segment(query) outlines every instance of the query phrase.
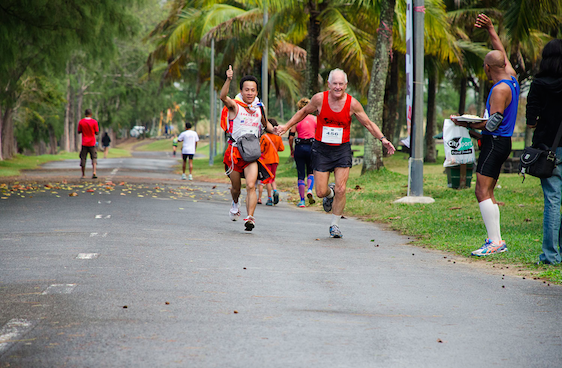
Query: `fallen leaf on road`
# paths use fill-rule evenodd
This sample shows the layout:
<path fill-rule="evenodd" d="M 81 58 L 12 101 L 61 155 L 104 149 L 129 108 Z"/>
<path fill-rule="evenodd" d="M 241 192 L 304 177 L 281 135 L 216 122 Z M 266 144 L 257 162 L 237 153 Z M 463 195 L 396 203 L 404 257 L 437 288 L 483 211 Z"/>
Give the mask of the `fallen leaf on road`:
<path fill-rule="evenodd" d="M 215 185 L 211 188 L 214 189 L 218 186 Z"/>
<path fill-rule="evenodd" d="M 79 195 L 75 192 L 71 193 L 70 192 L 69 196 L 72 197 L 78 196 Z"/>
<path fill-rule="evenodd" d="M 92 189 L 88 189 L 88 190 L 85 191 L 87 192 L 94 192 L 96 191 Z"/>
<path fill-rule="evenodd" d="M 438 343 L 443 343 L 443 339 L 442 341 L 439 337 L 437 340 Z"/>
<path fill-rule="evenodd" d="M 234 314 L 237 314 L 239 312 L 236 310 L 234 310 Z"/>

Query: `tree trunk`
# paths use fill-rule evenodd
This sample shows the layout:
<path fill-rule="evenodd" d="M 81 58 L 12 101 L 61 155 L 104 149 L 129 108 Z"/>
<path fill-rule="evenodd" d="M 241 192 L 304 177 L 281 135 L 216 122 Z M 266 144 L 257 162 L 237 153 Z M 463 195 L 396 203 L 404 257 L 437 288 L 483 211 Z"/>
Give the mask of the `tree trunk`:
<path fill-rule="evenodd" d="M 320 23 L 317 18 L 321 11 L 316 1 L 309 1 L 307 7 L 309 14 L 308 32 L 307 53 L 306 84 L 305 95 L 310 98 L 319 91 L 318 79 L 320 64 L 320 44 L 319 40 L 320 30 Z"/>
<path fill-rule="evenodd" d="M 427 117 L 425 137 L 426 149 L 425 162 L 429 162 L 433 163 L 436 162 L 436 146 L 434 136 L 436 132 L 436 97 L 438 81 L 438 72 L 434 70 L 429 73 L 428 88 L 427 113 Z"/>
<path fill-rule="evenodd" d="M 0 118 L 1 134 L 1 138 L 2 142 L 1 149 L 2 160 L 6 160 L 11 159 L 16 152 L 15 147 L 15 141 L 13 129 L 13 122 L 12 118 L 13 110 L 11 107 L 5 107 Z"/>
<path fill-rule="evenodd" d="M 381 11 L 379 29 L 371 74 L 368 96 L 367 114 L 372 121 L 380 127 L 382 126 L 382 119 L 384 104 L 384 95 L 388 70 L 391 49 L 393 17 L 394 17 L 395 0 L 381 0 Z M 365 129 L 365 150 L 362 170 L 362 174 L 368 171 L 377 170 L 383 167 L 382 154 L 382 144 L 377 140 Z"/>
<path fill-rule="evenodd" d="M 78 92 L 76 96 L 76 108 L 75 117 L 74 121 L 76 122 L 79 121 L 83 113 L 82 114 L 83 99 L 85 88 L 84 89 L 85 86 L 81 83 L 81 79 L 79 79 L 79 83 Z M 74 128 L 75 144 L 75 150 L 79 152 L 81 149 L 81 141 L 82 135 L 77 133 L 77 126 L 75 130 Z"/>
<path fill-rule="evenodd" d="M 75 102 L 76 96 L 72 87 L 71 87 L 70 91 L 69 112 L 69 144 L 71 152 L 77 152 L 76 145 L 76 141 L 77 129 L 75 125 Z"/>
<path fill-rule="evenodd" d="M 466 104 L 467 84 L 467 79 L 466 77 L 462 77 L 460 82 L 459 111 L 458 110 L 459 115 L 461 115 L 465 113 L 466 108 Z"/>
<path fill-rule="evenodd" d="M 402 55 L 394 54 L 390 64 L 390 82 L 388 88 L 388 95 L 385 95 L 387 110 L 387 117 L 385 121 L 383 121 L 383 126 L 382 130 L 384 135 L 386 136 L 388 140 L 394 143 L 397 117 L 397 111 L 399 103 L 399 72 L 398 68 L 399 64 L 399 59 Z"/>
<path fill-rule="evenodd" d="M 49 153 L 54 155 L 57 154 L 57 139 L 52 126 L 49 130 Z"/>
<path fill-rule="evenodd" d="M 71 97 L 70 93 L 71 89 L 70 82 L 70 67 L 68 62 L 67 67 L 67 90 L 66 99 L 67 101 L 65 111 L 64 125 L 62 142 L 61 147 L 65 152 L 70 152 L 69 122 L 70 122 Z"/>

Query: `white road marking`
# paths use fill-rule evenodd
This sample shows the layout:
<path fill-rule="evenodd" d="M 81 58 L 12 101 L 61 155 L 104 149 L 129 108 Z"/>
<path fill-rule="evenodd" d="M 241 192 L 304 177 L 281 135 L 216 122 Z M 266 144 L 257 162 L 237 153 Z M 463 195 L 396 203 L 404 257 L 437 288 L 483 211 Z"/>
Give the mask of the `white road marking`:
<path fill-rule="evenodd" d="M 99 215 L 95 215 L 95 218 L 98 219 L 103 219 L 101 218 L 107 219 L 111 218 L 111 215 L 105 215 L 105 216 L 100 214 Z"/>
<path fill-rule="evenodd" d="M 111 218 L 111 215 L 108 215 L 104 218 L 107 219 Z"/>
<path fill-rule="evenodd" d="M 33 328 L 34 323 L 25 319 L 16 319 L 18 318 L 9 320 L 0 330 L 0 355 L 9 348 L 13 344 Z"/>
<path fill-rule="evenodd" d="M 43 291 L 42 295 L 53 294 L 69 294 L 73 291 L 76 286 L 76 284 L 52 284 L 44 291 Z"/>
<path fill-rule="evenodd" d="M 102 218 L 103 215 L 95 215 L 95 218 L 98 219 Z"/>
<path fill-rule="evenodd" d="M 104 238 L 107 237 L 108 233 L 90 233 L 90 237 L 96 237 L 100 236 Z"/>
<path fill-rule="evenodd" d="M 98 258 L 99 254 L 100 253 L 79 253 L 76 258 L 77 259 L 93 259 Z"/>

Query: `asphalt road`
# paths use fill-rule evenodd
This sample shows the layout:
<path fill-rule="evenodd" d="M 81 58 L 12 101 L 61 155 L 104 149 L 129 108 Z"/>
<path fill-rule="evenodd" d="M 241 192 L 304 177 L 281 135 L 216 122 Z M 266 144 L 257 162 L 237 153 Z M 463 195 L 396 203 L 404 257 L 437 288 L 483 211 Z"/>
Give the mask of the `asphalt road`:
<path fill-rule="evenodd" d="M 242 223 L 228 221 L 229 193 L 227 184 L 180 181 L 164 166 L 178 162 L 168 157 L 154 158 L 154 170 L 141 169 L 130 159 L 100 160 L 100 180 L 72 181 L 80 173 L 73 162 L 66 162 L 73 171 L 63 168 L 45 168 L 25 175 L 27 179 L 42 178 L 41 184 L 0 185 L 0 367 L 474 367 L 560 367 L 562 355 L 561 330 L 562 288 L 469 263 L 450 255 L 407 245 L 409 239 L 375 224 L 345 218 L 341 223 L 344 239 L 328 238 L 329 216 L 318 211 L 300 209 L 283 201 L 276 207 L 259 206 L 256 213 L 257 225 L 253 232 L 244 232 Z M 67 176 L 69 180 L 45 184 L 49 177 Z M 137 179 L 134 183 L 120 181 L 133 176 Z"/>

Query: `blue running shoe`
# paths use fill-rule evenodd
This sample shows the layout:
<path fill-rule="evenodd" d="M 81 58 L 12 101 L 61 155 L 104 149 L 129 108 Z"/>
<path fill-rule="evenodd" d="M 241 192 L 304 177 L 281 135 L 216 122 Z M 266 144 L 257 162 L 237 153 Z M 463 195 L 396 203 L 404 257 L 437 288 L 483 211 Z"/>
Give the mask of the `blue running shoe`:
<path fill-rule="evenodd" d="M 330 231 L 330 237 L 335 238 L 342 238 L 343 236 L 338 226 L 336 225 L 332 225 L 330 228 L 329 233 Z"/>
<path fill-rule="evenodd" d="M 471 253 L 474 256 L 486 256 L 500 253 L 508 251 L 505 241 L 503 239 L 499 242 L 493 242 L 491 239 L 487 238 L 483 246 L 477 250 L 476 250 Z"/>
<path fill-rule="evenodd" d="M 300 200 L 297 205 L 298 207 L 302 208 L 306 207 L 305 202 L 304 200 Z"/>
<path fill-rule="evenodd" d="M 274 190 L 273 193 L 273 204 L 275 205 L 279 203 L 279 194 L 277 190 Z"/>

